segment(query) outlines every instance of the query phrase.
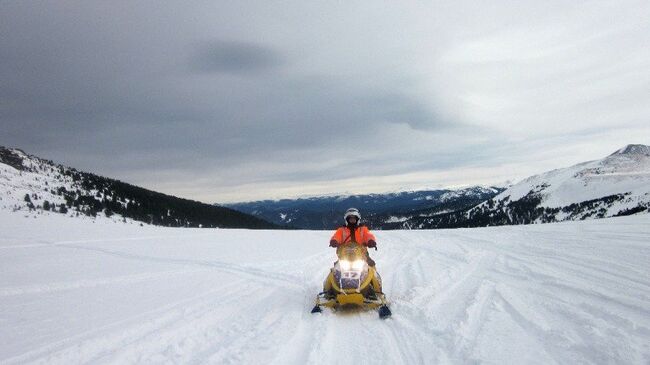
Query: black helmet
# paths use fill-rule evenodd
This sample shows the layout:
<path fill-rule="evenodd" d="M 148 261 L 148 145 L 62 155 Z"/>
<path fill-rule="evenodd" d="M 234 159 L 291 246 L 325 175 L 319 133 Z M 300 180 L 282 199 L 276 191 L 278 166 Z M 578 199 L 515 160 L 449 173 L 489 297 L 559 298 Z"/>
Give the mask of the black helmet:
<path fill-rule="evenodd" d="M 350 208 L 345 212 L 344 217 L 344 219 L 347 225 L 348 222 L 347 221 L 349 217 L 353 216 L 357 218 L 357 224 L 359 224 L 361 220 L 361 216 L 357 208 Z"/>

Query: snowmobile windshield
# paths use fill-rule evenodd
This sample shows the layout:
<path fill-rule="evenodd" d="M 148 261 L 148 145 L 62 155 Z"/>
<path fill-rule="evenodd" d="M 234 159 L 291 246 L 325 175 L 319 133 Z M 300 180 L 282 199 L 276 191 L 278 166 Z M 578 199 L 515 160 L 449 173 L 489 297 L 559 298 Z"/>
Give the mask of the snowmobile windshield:
<path fill-rule="evenodd" d="M 353 242 L 350 242 L 345 244 L 338 247 L 337 251 L 337 255 L 340 261 L 355 262 L 361 260 L 365 262 L 367 256 L 365 247 Z"/>

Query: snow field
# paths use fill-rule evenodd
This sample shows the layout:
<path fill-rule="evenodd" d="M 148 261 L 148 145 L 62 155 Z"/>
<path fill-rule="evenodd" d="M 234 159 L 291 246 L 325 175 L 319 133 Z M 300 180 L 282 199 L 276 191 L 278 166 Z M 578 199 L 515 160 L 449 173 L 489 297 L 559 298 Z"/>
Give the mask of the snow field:
<path fill-rule="evenodd" d="M 330 231 L 272 231 L 177 229 L 119 224 L 106 220 L 88 221 L 53 215 L 35 219 L 0 211 L 0 363 L 80 363 L 287 364 L 326 363 L 457 364 L 461 363 L 538 364 L 591 363 L 648 364 L 650 355 L 650 215 L 556 224 L 431 231 L 375 231 L 380 249 L 371 253 L 382 276 L 394 317 L 380 321 L 376 312 L 349 311 L 311 315 L 309 310 L 336 255 L 328 246 Z"/>

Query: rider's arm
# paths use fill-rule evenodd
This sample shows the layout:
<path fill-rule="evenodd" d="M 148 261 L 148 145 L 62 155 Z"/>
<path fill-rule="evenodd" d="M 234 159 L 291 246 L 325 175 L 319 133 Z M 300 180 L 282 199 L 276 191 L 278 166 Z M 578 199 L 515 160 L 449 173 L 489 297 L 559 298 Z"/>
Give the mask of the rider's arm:
<path fill-rule="evenodd" d="M 330 242 L 330 246 L 333 247 L 337 247 L 340 243 L 342 239 L 342 230 L 340 227 L 333 235 L 331 238 Z"/>
<path fill-rule="evenodd" d="M 367 247 L 375 247 L 376 249 L 376 240 L 375 236 L 371 233 L 369 229 L 365 228 L 366 230 L 364 236 L 366 238 L 366 242 L 365 243 Z"/>

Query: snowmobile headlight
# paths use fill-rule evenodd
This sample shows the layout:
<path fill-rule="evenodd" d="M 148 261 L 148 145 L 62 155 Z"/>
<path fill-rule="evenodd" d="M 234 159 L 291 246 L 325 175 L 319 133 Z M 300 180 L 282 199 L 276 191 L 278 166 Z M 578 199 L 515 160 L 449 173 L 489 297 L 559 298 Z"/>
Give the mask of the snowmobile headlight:
<path fill-rule="evenodd" d="M 341 260 L 339 263 L 340 266 L 342 270 L 349 270 L 351 268 L 352 264 L 353 263 L 347 260 Z"/>
<path fill-rule="evenodd" d="M 364 261 L 362 260 L 354 260 L 356 261 L 352 262 L 352 268 L 356 270 L 360 270 L 362 269 L 364 265 Z"/>

